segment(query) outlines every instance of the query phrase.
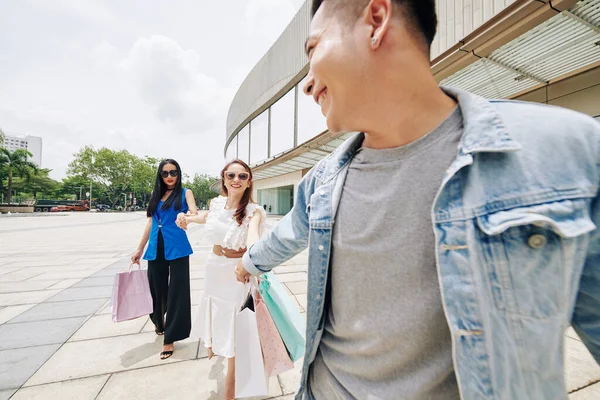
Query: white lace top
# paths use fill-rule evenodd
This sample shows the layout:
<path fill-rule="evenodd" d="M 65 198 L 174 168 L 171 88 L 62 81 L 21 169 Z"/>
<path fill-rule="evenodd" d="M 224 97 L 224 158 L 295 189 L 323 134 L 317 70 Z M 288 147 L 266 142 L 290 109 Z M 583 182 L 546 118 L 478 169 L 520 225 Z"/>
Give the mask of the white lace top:
<path fill-rule="evenodd" d="M 260 229 L 260 236 L 262 233 L 266 214 L 264 210 L 260 205 L 251 203 L 246 206 L 246 215 L 241 225 L 239 225 L 234 217 L 235 210 L 226 210 L 225 208 L 227 197 L 220 196 L 211 200 L 209 212 L 205 227 L 206 237 L 212 244 L 235 250 L 245 248 L 250 220 L 255 212 L 261 212 L 262 218 Z"/>

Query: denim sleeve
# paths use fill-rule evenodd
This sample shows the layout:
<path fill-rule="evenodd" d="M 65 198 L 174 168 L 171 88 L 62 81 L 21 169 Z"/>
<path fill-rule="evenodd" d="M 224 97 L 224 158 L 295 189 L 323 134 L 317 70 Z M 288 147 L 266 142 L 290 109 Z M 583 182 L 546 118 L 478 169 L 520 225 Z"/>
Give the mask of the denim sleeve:
<path fill-rule="evenodd" d="M 600 364 L 600 195 L 597 193 L 595 198 L 592 203 L 592 218 L 597 228 L 591 234 L 588 251 L 581 278 L 574 313 L 572 319 L 572 326 L 595 359 L 598 364 Z M 600 137 L 600 129 L 596 129 L 596 137 Z M 596 169 L 600 170 L 598 164 Z"/>
<path fill-rule="evenodd" d="M 313 174 L 314 168 L 300 182 L 298 188 L 295 203 L 292 209 L 279 223 L 270 233 L 262 238 L 249 248 L 242 258 L 242 262 L 245 269 L 252 275 L 259 275 L 271 270 L 276 266 L 288 260 L 299 253 L 307 247 L 308 243 L 309 227 L 307 207 L 308 200 L 314 190 L 315 183 Z"/>

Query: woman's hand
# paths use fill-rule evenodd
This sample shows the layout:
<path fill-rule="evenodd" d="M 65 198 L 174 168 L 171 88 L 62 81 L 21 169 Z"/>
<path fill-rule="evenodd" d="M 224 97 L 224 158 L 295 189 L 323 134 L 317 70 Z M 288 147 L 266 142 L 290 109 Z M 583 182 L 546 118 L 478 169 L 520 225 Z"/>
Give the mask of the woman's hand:
<path fill-rule="evenodd" d="M 180 229 L 187 230 L 188 221 L 185 214 L 184 213 L 180 213 L 177 215 L 176 224 Z"/>
<path fill-rule="evenodd" d="M 142 256 L 143 250 L 139 249 L 132 255 L 131 260 L 132 264 L 139 264 Z"/>

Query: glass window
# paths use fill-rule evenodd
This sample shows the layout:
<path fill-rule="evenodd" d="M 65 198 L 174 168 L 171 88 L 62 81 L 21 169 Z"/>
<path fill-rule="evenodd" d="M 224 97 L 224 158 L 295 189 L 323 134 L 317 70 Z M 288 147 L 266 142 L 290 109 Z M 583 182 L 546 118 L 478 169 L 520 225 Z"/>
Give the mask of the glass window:
<path fill-rule="evenodd" d="M 298 144 L 301 144 L 313 138 L 327 129 L 325 116 L 323 116 L 319 105 L 315 103 L 313 98 L 304 94 L 302 89 L 306 80 L 306 77 L 298 84 Z"/>
<path fill-rule="evenodd" d="M 228 146 L 226 153 L 226 162 L 228 162 L 232 160 L 237 158 L 237 135 L 230 143 Z"/>
<path fill-rule="evenodd" d="M 268 109 L 251 121 L 251 137 L 250 144 L 251 148 L 250 157 L 250 163 L 253 164 L 265 160 L 268 156 Z"/>
<path fill-rule="evenodd" d="M 249 125 L 246 125 L 238 134 L 238 158 L 247 163 L 249 163 Z"/>
<path fill-rule="evenodd" d="M 293 89 L 276 102 L 271 107 L 271 156 L 274 156 L 292 148 L 294 144 L 294 89 Z"/>

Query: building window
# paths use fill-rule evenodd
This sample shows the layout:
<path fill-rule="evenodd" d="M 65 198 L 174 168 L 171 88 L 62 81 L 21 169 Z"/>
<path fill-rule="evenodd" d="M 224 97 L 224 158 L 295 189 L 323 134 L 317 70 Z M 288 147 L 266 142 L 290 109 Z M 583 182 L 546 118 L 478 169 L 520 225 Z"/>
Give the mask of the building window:
<path fill-rule="evenodd" d="M 306 78 L 298 84 L 298 145 L 307 141 L 322 133 L 327 129 L 325 117 L 322 114 L 320 106 L 316 104 L 312 96 L 307 96 L 303 93 L 303 89 L 306 79 Z"/>
<path fill-rule="evenodd" d="M 294 110 L 295 92 L 293 88 L 292 90 L 282 97 L 276 103 L 271 106 L 271 156 L 277 155 L 287 150 L 291 149 L 294 145 Z"/>
<path fill-rule="evenodd" d="M 253 164 L 265 160 L 268 156 L 268 129 L 269 125 L 268 116 L 268 109 L 251 121 L 251 140 L 250 163 Z"/>
<path fill-rule="evenodd" d="M 238 137 L 236 136 L 230 143 L 228 146 L 226 153 L 226 162 L 232 161 L 233 160 L 237 158 L 237 151 Z"/>
<path fill-rule="evenodd" d="M 250 140 L 249 133 L 250 129 L 248 124 L 238 133 L 238 158 L 247 163 L 249 163 L 249 148 Z"/>

